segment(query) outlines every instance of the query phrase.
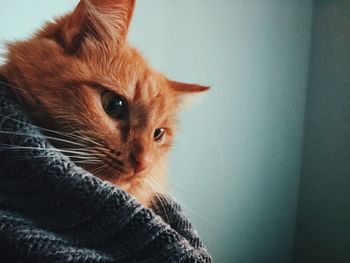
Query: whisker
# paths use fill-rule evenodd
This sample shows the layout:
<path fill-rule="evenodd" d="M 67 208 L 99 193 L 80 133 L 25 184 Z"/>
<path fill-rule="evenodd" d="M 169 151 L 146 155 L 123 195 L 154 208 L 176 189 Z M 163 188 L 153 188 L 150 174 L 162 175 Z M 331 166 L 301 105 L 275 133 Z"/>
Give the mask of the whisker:
<path fill-rule="evenodd" d="M 73 135 L 69 133 L 60 131 L 56 131 L 51 129 L 41 127 L 33 124 L 29 122 L 24 122 L 13 118 L 2 114 L 0 114 L 0 117 L 2 117 L 18 123 L 39 129 L 39 130 L 46 131 L 48 132 L 73 138 L 74 137 L 76 137 L 76 135 Z"/>
<path fill-rule="evenodd" d="M 51 136 L 49 136 L 45 135 L 46 138 L 52 140 L 60 142 L 64 142 L 64 143 L 80 146 L 86 147 L 84 146 L 87 146 L 81 143 L 71 141 L 55 137 Z M 29 134 L 25 133 L 12 132 L 2 131 L 0 129 L 0 134 L 7 134 L 23 136 L 30 136 Z"/>
<path fill-rule="evenodd" d="M 94 164 L 98 164 L 101 162 L 98 160 L 77 160 L 79 161 L 74 161 L 74 163 L 79 164 L 90 164 L 90 165 Z"/>
<path fill-rule="evenodd" d="M 25 89 L 26 88 L 22 88 L 15 86 L 14 86 L 6 82 L 0 80 L 0 84 L 4 86 L 6 86 L 12 89 L 16 89 L 21 91 L 25 91 L 28 95 L 29 94 L 29 90 Z"/>
<path fill-rule="evenodd" d="M 70 158 L 73 159 L 80 159 L 76 161 L 73 162 L 84 162 L 82 161 L 91 162 L 89 161 L 93 162 L 97 162 L 100 160 L 96 159 L 85 159 L 84 157 L 74 156 L 65 155 L 65 156 Z M 16 157 L 26 159 L 39 159 L 52 158 L 52 156 L 26 156 L 21 155 L 17 156 L 13 156 Z"/>
<path fill-rule="evenodd" d="M 96 175 L 97 177 L 98 173 L 99 173 L 109 167 L 107 166 L 109 165 L 104 164 L 101 166 L 91 170 L 90 173 Z"/>
<path fill-rule="evenodd" d="M 209 220 L 203 215 L 202 215 L 188 206 L 182 202 L 179 202 L 174 196 L 169 193 L 168 194 L 169 196 L 177 202 L 182 204 L 181 205 L 191 212 L 196 215 L 204 221 L 209 224 L 216 226 L 217 225 L 213 222 Z M 166 190 L 153 176 L 149 176 L 149 180 L 150 179 L 159 187 L 164 191 L 166 191 Z"/>
<path fill-rule="evenodd" d="M 95 158 L 93 157 L 95 156 L 84 156 L 70 155 L 72 156 L 67 155 L 67 157 L 68 157 L 81 160 L 88 160 L 95 161 L 99 161 L 99 159 Z"/>
<path fill-rule="evenodd" d="M 83 134 L 78 135 L 76 134 L 72 134 L 60 131 L 56 131 L 38 126 L 34 125 L 30 123 L 23 122 L 12 118 L 8 116 L 1 114 L 0 115 L 2 117 L 7 118 L 20 123 L 34 127 L 35 127 L 43 131 L 45 131 L 61 135 L 61 136 L 65 136 L 69 138 L 73 138 L 85 141 L 99 146 L 103 146 L 103 145 L 86 136 L 81 135 Z M 24 91 L 29 94 L 29 90 L 22 88 L 17 87 L 10 84 L 6 82 L 0 80 L 0 82 L 1 84 L 10 88 L 17 89 L 23 91 Z M 13 105 L 8 105 L 2 108 L 1 107 L 1 111 L 5 108 Z M 70 118 L 72 117 L 70 116 L 69 116 Z"/>
<path fill-rule="evenodd" d="M 97 142 L 92 139 L 85 136 L 83 137 L 79 135 L 71 133 L 60 131 L 53 130 L 51 129 L 45 128 L 32 124 L 28 122 L 24 122 L 10 117 L 2 114 L 0 112 L 0 117 L 6 118 L 10 120 L 15 122 L 33 127 L 46 132 L 55 134 L 66 137 L 72 139 L 76 139 L 81 141 L 79 142 L 86 141 L 84 142 L 89 142 L 99 146 L 102 146 L 103 148 L 103 145 Z"/>
<path fill-rule="evenodd" d="M 49 148 L 31 147 L 21 146 L 17 146 L 6 144 L 0 144 L 0 149 L 9 150 L 35 150 L 51 152 L 59 152 L 76 154 L 86 156 L 92 156 L 92 154 L 88 153 L 81 152 L 77 151 L 65 150 L 66 149 Z"/>
<path fill-rule="evenodd" d="M 82 126 L 78 128 L 80 128 L 84 126 L 85 124 L 80 122 L 78 119 L 75 119 L 75 124 L 66 125 L 65 127 L 66 129 L 68 128 L 72 130 L 73 130 L 70 134 L 85 141 L 89 142 L 100 147 L 104 147 L 104 145 L 92 139 L 91 137 L 83 133 L 87 132 L 83 130 L 79 130 L 75 127 L 78 123 Z M 72 121 L 72 117 L 67 115 L 65 116 L 67 116 L 65 120 L 67 123 L 68 124 Z"/>
<path fill-rule="evenodd" d="M 13 106 L 14 105 L 10 104 L 5 106 L 1 108 L 0 107 L 0 112 L 6 109 L 13 107 Z"/>
<path fill-rule="evenodd" d="M 76 130 L 72 133 L 76 136 L 80 136 L 83 139 L 89 142 L 98 146 L 104 147 L 103 146 L 102 144 L 97 142 L 93 140 L 89 137 Z M 78 135 L 75 134 L 78 133 Z"/>
<path fill-rule="evenodd" d="M 167 221 L 169 223 L 171 222 L 169 217 L 168 212 L 165 206 L 163 201 L 161 199 L 158 192 L 157 194 L 156 192 L 155 196 L 159 202 L 164 213 Z M 155 189 L 151 183 L 147 180 L 145 181 L 154 192 L 155 190 Z M 153 177 L 148 178 L 151 179 L 153 179 Z"/>

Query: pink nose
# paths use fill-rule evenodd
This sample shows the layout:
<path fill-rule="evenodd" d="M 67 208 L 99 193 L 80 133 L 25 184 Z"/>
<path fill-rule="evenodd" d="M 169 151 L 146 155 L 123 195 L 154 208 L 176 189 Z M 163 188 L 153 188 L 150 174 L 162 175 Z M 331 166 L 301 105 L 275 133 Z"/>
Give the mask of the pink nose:
<path fill-rule="evenodd" d="M 134 169 L 135 173 L 139 173 L 147 169 L 150 165 L 152 161 L 149 155 L 142 153 L 132 153 L 131 156 L 132 159 L 135 164 L 135 165 Z"/>

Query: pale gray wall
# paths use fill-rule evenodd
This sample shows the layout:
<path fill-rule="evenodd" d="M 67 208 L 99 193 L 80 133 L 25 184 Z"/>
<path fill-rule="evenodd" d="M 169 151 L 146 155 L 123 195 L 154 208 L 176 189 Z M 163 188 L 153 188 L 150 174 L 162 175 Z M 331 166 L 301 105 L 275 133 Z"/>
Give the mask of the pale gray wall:
<path fill-rule="evenodd" d="M 350 1 L 327 1 L 315 0 L 314 5 L 314 25 L 311 54 L 309 84 L 307 100 L 305 130 L 305 138 L 301 179 L 297 230 L 296 239 L 296 263 L 313 262 L 324 263 L 328 262 L 345 263 L 350 262 L 350 130 Z"/>
<path fill-rule="evenodd" d="M 170 171 L 173 193 L 184 205 L 217 263 L 241 262 L 291 262 L 293 250 L 297 194 L 299 180 L 300 160 L 311 26 L 312 2 L 308 0 L 139 0 L 130 36 L 131 41 L 142 50 L 154 67 L 179 80 L 198 82 L 211 85 L 213 89 L 193 105 L 192 109 L 181 115 L 181 131 L 177 137 L 177 143 L 171 158 Z M 65 0 L 37 0 L 29 1 L 1 0 L 0 17 L 1 28 L 0 39 L 7 39 L 26 35 L 39 25 L 43 20 L 70 8 L 77 1 Z"/>

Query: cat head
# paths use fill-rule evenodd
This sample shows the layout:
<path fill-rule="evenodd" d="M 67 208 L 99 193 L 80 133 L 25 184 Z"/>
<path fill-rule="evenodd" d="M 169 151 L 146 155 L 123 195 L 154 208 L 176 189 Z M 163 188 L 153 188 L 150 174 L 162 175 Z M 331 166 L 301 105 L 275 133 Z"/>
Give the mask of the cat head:
<path fill-rule="evenodd" d="M 164 158 L 171 145 L 176 123 L 176 115 L 180 108 L 182 100 L 186 95 L 205 91 L 209 88 L 195 84 L 188 84 L 169 80 L 162 74 L 152 69 L 138 51 L 129 45 L 126 38 L 136 0 L 81 0 L 73 12 L 48 24 L 30 40 L 9 44 L 8 61 L 5 68 L 6 73 L 12 85 L 26 88 L 17 92 L 31 114 L 40 125 L 60 132 L 61 138 L 59 147 L 73 149 L 71 154 L 76 162 L 97 175 L 108 179 L 129 180 L 146 175 L 153 167 L 159 165 Z M 81 154 L 73 154 L 77 150 Z M 59 140 L 53 140 L 54 144 Z"/>

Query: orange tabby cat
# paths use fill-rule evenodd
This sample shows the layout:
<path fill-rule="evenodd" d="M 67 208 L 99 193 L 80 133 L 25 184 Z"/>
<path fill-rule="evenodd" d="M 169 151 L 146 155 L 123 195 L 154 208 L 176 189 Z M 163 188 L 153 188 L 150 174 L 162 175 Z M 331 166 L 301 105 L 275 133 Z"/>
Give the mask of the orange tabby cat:
<path fill-rule="evenodd" d="M 176 114 L 179 109 L 182 98 L 185 94 L 205 91 L 209 88 L 194 84 L 188 84 L 171 81 L 148 65 L 139 52 L 127 43 L 126 37 L 136 0 L 82 0 L 73 12 L 48 24 L 32 38 L 28 40 L 9 44 L 6 64 L 1 67 L 0 74 L 6 77 L 23 105 L 39 126 L 56 131 L 55 135 L 61 134 L 61 140 L 51 140 L 54 145 L 70 155 L 75 162 L 98 177 L 116 184 L 136 197 L 147 206 L 155 192 L 162 192 L 166 184 L 165 168 L 166 164 L 166 154 L 172 144 L 172 139 L 175 128 Z"/>

